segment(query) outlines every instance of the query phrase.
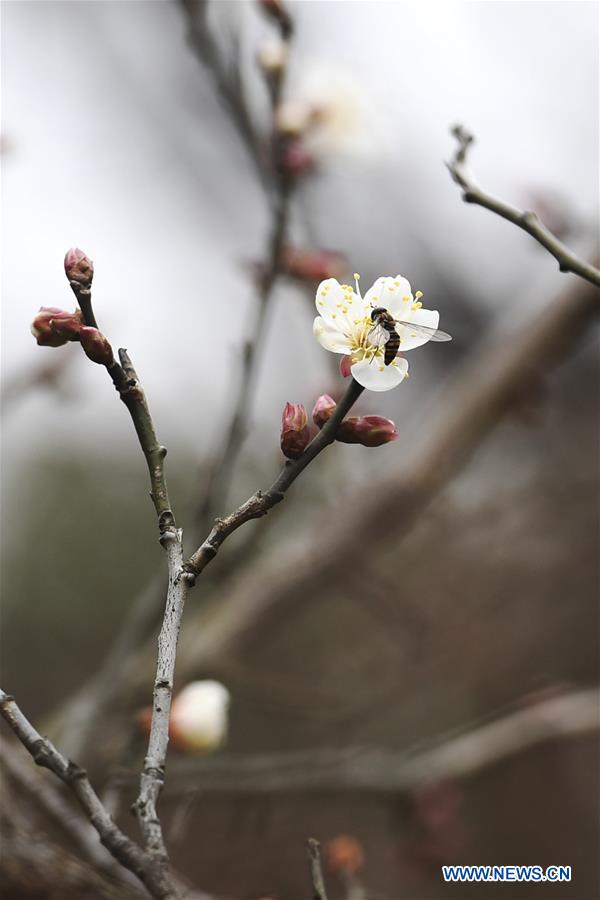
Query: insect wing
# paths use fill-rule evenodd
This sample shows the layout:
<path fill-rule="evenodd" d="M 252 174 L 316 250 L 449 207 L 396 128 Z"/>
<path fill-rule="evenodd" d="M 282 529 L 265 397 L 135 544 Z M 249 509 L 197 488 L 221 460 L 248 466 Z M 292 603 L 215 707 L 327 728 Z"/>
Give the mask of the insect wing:
<path fill-rule="evenodd" d="M 368 334 L 368 340 L 371 345 L 378 347 L 384 347 L 389 338 L 389 332 L 379 323 L 375 323 Z"/>
<path fill-rule="evenodd" d="M 411 336 L 420 335 L 426 337 L 435 342 L 444 342 L 452 340 L 452 336 L 447 333 L 438 329 L 427 326 L 401 320 L 394 320 L 396 324 L 408 330 L 409 334 L 412 332 Z"/>

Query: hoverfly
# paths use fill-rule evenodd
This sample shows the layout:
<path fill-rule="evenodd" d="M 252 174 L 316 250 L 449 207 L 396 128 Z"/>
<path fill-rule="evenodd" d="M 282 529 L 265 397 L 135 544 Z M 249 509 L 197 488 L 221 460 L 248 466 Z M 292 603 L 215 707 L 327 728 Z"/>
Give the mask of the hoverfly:
<path fill-rule="evenodd" d="M 374 324 L 370 334 L 376 334 L 376 329 L 380 330 L 376 337 L 381 337 L 384 348 L 384 362 L 386 366 L 390 365 L 399 352 L 401 341 L 401 333 L 397 331 L 397 326 L 412 330 L 412 336 L 417 334 L 428 337 L 432 341 L 442 342 L 452 340 L 452 336 L 445 332 L 435 328 L 393 318 L 390 312 L 385 307 L 374 307 L 371 313 L 371 319 Z"/>

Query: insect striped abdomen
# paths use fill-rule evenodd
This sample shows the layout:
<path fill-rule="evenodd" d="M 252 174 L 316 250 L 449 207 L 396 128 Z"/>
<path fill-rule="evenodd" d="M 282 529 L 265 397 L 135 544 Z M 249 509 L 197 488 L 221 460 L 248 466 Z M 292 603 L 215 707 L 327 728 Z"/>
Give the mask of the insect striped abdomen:
<path fill-rule="evenodd" d="M 397 332 L 395 330 L 389 332 L 389 337 L 385 344 L 384 363 L 386 366 L 391 364 L 391 363 L 397 356 L 400 345 L 400 338 Z"/>

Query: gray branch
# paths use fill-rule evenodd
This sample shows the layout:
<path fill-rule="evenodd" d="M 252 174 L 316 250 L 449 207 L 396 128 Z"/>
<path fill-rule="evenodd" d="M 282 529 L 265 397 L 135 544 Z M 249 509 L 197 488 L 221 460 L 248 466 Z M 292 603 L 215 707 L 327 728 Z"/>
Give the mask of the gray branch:
<path fill-rule="evenodd" d="M 456 125 L 451 132 L 458 142 L 458 148 L 453 158 L 447 165 L 453 179 L 462 188 L 462 197 L 465 202 L 479 205 L 493 212 L 527 232 L 557 260 L 561 272 L 571 272 L 595 285 L 600 287 L 600 270 L 581 259 L 556 237 L 543 224 L 535 212 L 522 210 L 494 197 L 479 186 L 471 170 L 468 159 L 470 147 L 475 137 L 460 125 Z"/>
<path fill-rule="evenodd" d="M 183 569 L 182 530 L 164 533 L 161 539 L 167 554 L 169 578 L 164 618 L 158 641 L 158 655 L 154 689 L 152 719 L 148 747 L 140 783 L 140 792 L 134 808 L 142 829 L 147 851 L 155 858 L 158 869 L 165 874 L 168 868 L 168 857 L 156 808 L 159 795 L 163 785 L 167 752 L 169 723 L 178 638 L 187 594 L 193 580 Z"/>
<path fill-rule="evenodd" d="M 313 896 L 313 900 L 327 900 L 327 895 L 322 870 L 320 856 L 320 844 L 315 838 L 309 838 L 307 842 L 307 848 Z"/>
<path fill-rule="evenodd" d="M 31 755 L 37 765 L 47 768 L 69 787 L 99 835 L 101 842 L 120 863 L 135 874 L 146 887 L 151 895 L 159 900 L 176 900 L 177 894 L 165 873 L 155 865 L 155 860 L 122 832 L 109 815 L 92 787 L 85 771 L 62 755 L 54 746 L 50 740 L 41 736 L 30 723 L 11 696 L 0 689 L 0 713 L 14 733 Z"/>

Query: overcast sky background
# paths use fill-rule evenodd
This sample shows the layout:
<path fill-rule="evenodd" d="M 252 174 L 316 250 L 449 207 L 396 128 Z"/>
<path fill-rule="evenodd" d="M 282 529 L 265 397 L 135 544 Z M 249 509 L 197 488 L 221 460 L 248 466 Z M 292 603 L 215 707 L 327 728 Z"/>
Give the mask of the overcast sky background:
<path fill-rule="evenodd" d="M 202 450 L 213 447 L 235 384 L 236 357 L 254 296 L 242 262 L 260 258 L 267 225 L 264 196 L 205 74 L 187 48 L 180 7 L 171 2 L 50 2 L 3 3 L 3 274 L 3 375 L 7 380 L 59 350 L 37 348 L 28 327 L 39 305 L 74 307 L 62 267 L 63 252 L 72 244 L 84 248 L 96 263 L 95 304 L 98 319 L 114 345 L 128 347 L 144 383 L 162 440 Z M 322 174 L 303 194 L 297 228 L 309 217 L 311 231 L 323 245 L 343 250 L 366 279 L 401 271 L 426 292 L 426 305 L 442 310 L 442 328 L 461 328 L 443 297 L 427 295 L 427 267 L 445 272 L 488 312 L 509 322 L 531 305 L 550 299 L 562 287 L 555 265 L 525 235 L 485 211 L 462 204 L 442 162 L 453 152 L 448 126 L 461 120 L 478 134 L 473 162 L 480 179 L 490 190 L 521 203 L 529 189 L 550 189 L 567 198 L 585 227 L 574 246 L 590 253 L 598 193 L 598 10 L 595 3 L 560 2 L 382 3 L 370 2 L 292 2 L 298 29 L 290 96 L 316 77 L 330 90 L 336 71 L 346 95 L 356 86 L 356 130 L 339 152 L 323 160 Z M 68 440 L 132 441 L 128 425 L 102 369 L 78 357 L 71 369 L 78 398 L 66 405 L 47 393 L 30 393 L 4 423 L 4 473 L 40 447 Z M 279 289 L 260 380 L 258 414 L 274 428 L 286 399 L 308 402 L 329 385 L 326 361 L 309 333 L 312 314 L 302 293 L 290 286 Z M 259 84 L 251 63 L 256 41 L 271 31 L 251 2 L 219 2 L 216 17 L 242 23 L 250 83 Z M 412 393 L 432 388 L 426 361 L 409 384 Z"/>

